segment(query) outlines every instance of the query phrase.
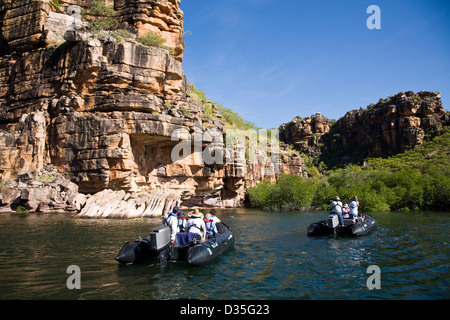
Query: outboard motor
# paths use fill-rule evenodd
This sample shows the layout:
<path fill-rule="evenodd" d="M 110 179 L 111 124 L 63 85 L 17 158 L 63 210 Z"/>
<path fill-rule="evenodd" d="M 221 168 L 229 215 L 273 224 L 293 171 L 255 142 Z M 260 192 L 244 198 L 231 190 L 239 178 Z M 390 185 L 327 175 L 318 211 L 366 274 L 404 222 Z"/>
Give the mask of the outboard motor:
<path fill-rule="evenodd" d="M 328 218 L 328 227 L 334 229 L 339 225 L 339 218 L 337 214 L 330 214 Z"/>
<path fill-rule="evenodd" d="M 170 236 L 171 230 L 169 226 L 165 226 L 161 225 L 153 229 L 151 233 L 150 234 L 150 241 L 152 249 L 159 251 L 164 249 L 169 246 L 170 240 Z"/>
<path fill-rule="evenodd" d="M 337 233 L 337 229 L 336 228 L 339 224 L 339 218 L 337 214 L 330 214 L 328 218 L 328 227 L 333 229 L 333 233 L 335 237 Z"/>
<path fill-rule="evenodd" d="M 150 234 L 150 240 L 152 249 L 156 251 L 158 263 L 161 266 L 165 266 L 169 260 L 170 244 L 170 238 L 171 230 L 169 226 L 162 225 L 155 228 Z"/>

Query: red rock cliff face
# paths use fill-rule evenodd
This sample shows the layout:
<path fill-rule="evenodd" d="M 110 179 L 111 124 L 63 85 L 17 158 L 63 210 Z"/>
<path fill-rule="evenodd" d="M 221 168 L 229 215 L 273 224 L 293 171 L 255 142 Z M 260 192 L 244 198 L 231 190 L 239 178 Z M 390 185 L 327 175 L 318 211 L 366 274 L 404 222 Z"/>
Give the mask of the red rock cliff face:
<path fill-rule="evenodd" d="M 71 5 L 76 5 L 83 9 L 90 9 L 93 0 L 58 0 L 62 7 L 55 8 L 50 0 L 1 0 L 0 5 L 0 16 L 2 23 L 1 34 L 2 46 L 14 51 L 24 51 L 32 48 L 45 46 L 55 41 L 48 34 L 56 31 L 50 27 L 52 19 L 66 20 L 63 16 L 57 17 L 61 13 L 66 13 L 67 8 Z M 182 61 L 184 51 L 183 30 L 183 13 L 180 8 L 180 0 L 105 0 L 106 5 L 117 10 L 119 15 L 118 19 L 120 23 L 119 27 L 133 32 L 140 36 L 150 31 L 154 32 L 162 36 L 166 41 L 165 45 L 171 49 L 176 60 Z"/>
<path fill-rule="evenodd" d="M 320 142 L 323 135 L 329 132 L 330 128 L 330 120 L 318 113 L 310 117 L 304 118 L 298 117 L 294 118 L 291 122 L 283 124 L 279 127 L 280 133 L 280 140 L 288 144 L 293 145 L 293 148 L 309 156 L 318 157 L 321 153 L 320 146 Z"/>
<path fill-rule="evenodd" d="M 147 0 L 114 0 L 114 6 L 119 12 L 122 19 L 123 27 L 132 29 L 139 37 L 150 31 L 160 34 L 166 41 L 165 45 L 173 50 L 173 54 L 176 60 L 182 61 L 184 51 L 183 30 L 183 13 L 180 8 L 180 0 L 167 0 L 163 1 Z"/>
<path fill-rule="evenodd" d="M 5 188 L 4 205 L 23 203 L 35 211 L 45 196 L 67 191 L 70 184 L 70 193 L 92 194 L 113 189 L 110 194 L 103 193 L 86 204 L 84 216 L 143 216 L 160 215 L 174 204 L 182 201 L 186 204 L 236 206 L 242 204 L 246 188 L 268 177 L 261 172 L 274 164 L 249 165 L 245 158 L 238 157 L 231 163 L 206 165 L 201 158 L 201 152 L 192 148 L 180 161 L 173 161 L 171 153 L 175 146 L 183 140 L 193 144 L 196 133 L 208 137 L 207 130 L 214 129 L 224 135 L 224 123 L 218 118 L 211 119 L 209 114 L 206 126 L 196 125 L 204 120 L 204 105 L 189 98 L 181 62 L 184 50 L 183 33 L 183 14 L 179 7 L 179 0 L 146 1 L 142 0 L 118 0 L 105 2 L 118 12 L 119 26 L 135 35 L 131 38 L 119 39 L 110 32 L 90 33 L 80 15 L 82 7 L 88 10 L 92 1 L 59 1 L 64 6 L 56 9 L 49 0 L 36 1 L 26 0 L 0 0 L 1 33 L 0 68 L 0 178 L 9 188 Z M 304 174 L 302 158 L 279 157 L 279 172 Z M 135 38 L 150 31 L 157 33 L 165 39 L 167 48 L 149 47 L 136 42 Z M 86 198 L 71 196 L 69 200 L 60 196 L 54 203 L 82 199 L 76 206 L 79 212 Z M 105 209 L 104 198 L 122 210 Z M 205 138 L 200 147 L 204 149 L 215 139 Z M 29 192 L 30 185 L 42 189 L 40 193 Z M 73 184 L 63 183 L 61 179 L 68 179 Z M 28 191 L 14 192 L 18 187 Z"/>
<path fill-rule="evenodd" d="M 414 148 L 422 144 L 427 134 L 431 136 L 442 132 L 443 127 L 449 124 L 448 116 L 443 108 L 439 93 L 423 91 L 416 93 L 411 91 L 399 93 L 386 99 L 380 99 L 378 103 L 370 105 L 368 108 L 350 111 L 331 126 L 329 120 L 319 114 L 308 118 L 296 118 L 291 122 L 284 124 L 280 127 L 280 139 L 284 142 L 288 143 L 301 152 L 320 159 L 332 167 L 336 165 L 343 165 L 350 162 L 360 162 L 368 157 L 388 157 Z"/>
<path fill-rule="evenodd" d="M 353 110 L 337 121 L 324 142 L 328 153 L 337 153 L 345 159 L 347 151 L 349 159 L 356 153 L 360 155 L 359 159 L 367 157 L 388 157 L 409 150 L 421 145 L 424 141 L 426 134 L 437 134 L 442 131 L 442 127 L 449 124 L 438 92 L 429 92 L 423 91 L 416 93 L 410 91 L 399 93 L 386 99 L 381 99 L 377 104 L 369 106 L 367 110 Z"/>

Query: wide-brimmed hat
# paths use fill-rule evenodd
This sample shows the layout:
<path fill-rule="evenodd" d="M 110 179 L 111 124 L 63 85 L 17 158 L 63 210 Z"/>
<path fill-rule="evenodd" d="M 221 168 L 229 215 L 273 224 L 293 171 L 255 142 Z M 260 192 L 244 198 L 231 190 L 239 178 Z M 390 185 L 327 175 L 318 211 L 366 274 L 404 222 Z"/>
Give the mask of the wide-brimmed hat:
<path fill-rule="evenodd" d="M 333 199 L 336 201 L 340 201 L 340 200 L 339 196 L 337 196 Z"/>
<path fill-rule="evenodd" d="M 357 196 L 353 196 L 348 199 L 350 200 L 357 200 Z"/>
<path fill-rule="evenodd" d="M 203 218 L 203 214 L 200 212 L 198 208 L 193 211 L 195 212 L 191 212 L 191 216 L 194 217 L 199 217 Z"/>

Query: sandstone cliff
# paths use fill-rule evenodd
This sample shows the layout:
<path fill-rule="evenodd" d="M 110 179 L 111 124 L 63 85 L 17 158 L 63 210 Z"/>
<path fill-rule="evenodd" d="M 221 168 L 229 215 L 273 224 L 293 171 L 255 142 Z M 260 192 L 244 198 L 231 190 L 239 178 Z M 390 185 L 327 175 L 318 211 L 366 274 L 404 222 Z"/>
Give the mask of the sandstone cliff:
<path fill-rule="evenodd" d="M 312 116 L 304 118 L 300 117 L 296 117 L 290 122 L 281 125 L 279 129 L 280 131 L 280 140 L 293 146 L 297 150 L 309 156 L 318 157 L 321 153 L 320 143 L 322 136 L 330 131 L 330 120 L 319 113 Z"/>
<path fill-rule="evenodd" d="M 133 35 L 123 38 L 110 31 L 93 33 L 87 27 L 81 13 L 83 9 L 89 10 L 92 1 L 58 1 L 61 6 L 54 7 L 51 0 L 0 0 L 1 37 L 0 44 L 0 176 L 3 183 L 2 202 L 4 210 L 23 207 L 31 211 L 69 210 L 79 212 L 81 216 L 124 217 L 142 217 L 162 214 L 175 204 L 199 205 L 237 206 L 243 203 L 246 188 L 267 177 L 267 172 L 276 168 L 276 173 L 269 176 L 273 180 L 283 172 L 304 175 L 303 158 L 288 156 L 282 149 L 274 161 L 264 152 L 255 152 L 266 161 L 251 165 L 238 144 L 227 153 L 237 154 L 232 162 L 207 164 L 201 159 L 202 152 L 213 142 L 218 149 L 225 149 L 225 144 L 207 132 L 212 131 L 225 135 L 225 126 L 215 108 L 205 116 L 205 102 L 192 99 L 189 95 L 182 67 L 183 47 L 183 14 L 179 7 L 179 0 L 112 0 L 105 3 L 117 11 L 118 27 Z M 149 32 L 156 33 L 165 40 L 164 48 L 143 45 L 135 39 Z M 172 160 L 172 151 L 182 141 L 188 142 L 190 152 L 177 161 Z M 199 149 L 194 148 L 196 135 L 203 137 Z M 69 189 L 70 197 L 57 196 L 54 192 L 67 194 Z"/>
<path fill-rule="evenodd" d="M 441 133 L 443 126 L 449 125 L 449 119 L 442 105 L 440 93 L 423 91 L 417 93 L 410 92 L 401 92 L 393 96 L 380 100 L 364 109 L 350 111 L 331 126 L 329 120 L 319 114 L 305 119 L 297 117 L 291 122 L 284 124 L 280 128 L 280 140 L 293 145 L 295 149 L 308 155 L 316 157 L 331 167 L 351 162 L 360 162 L 368 157 L 386 157 L 401 153 L 421 145 L 427 135 L 431 137 Z"/>
<path fill-rule="evenodd" d="M 81 10 L 90 9 L 94 0 L 0 0 L 1 39 L 0 45 L 1 51 L 25 51 L 55 43 L 62 40 L 61 38 L 67 30 L 78 24 L 81 17 Z M 120 28 L 132 31 L 139 37 L 150 31 L 158 33 L 166 40 L 166 46 L 173 50 L 174 57 L 181 62 L 184 51 L 183 30 L 183 13 L 179 6 L 181 0 L 106 0 L 105 3 L 118 11 L 118 19 Z M 54 3 L 60 4 L 55 7 Z"/>

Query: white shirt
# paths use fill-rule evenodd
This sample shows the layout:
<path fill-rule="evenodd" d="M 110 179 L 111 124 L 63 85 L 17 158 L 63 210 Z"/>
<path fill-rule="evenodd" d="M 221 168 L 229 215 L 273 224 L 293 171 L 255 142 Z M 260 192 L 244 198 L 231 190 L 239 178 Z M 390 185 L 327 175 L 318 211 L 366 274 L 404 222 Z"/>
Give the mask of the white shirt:
<path fill-rule="evenodd" d="M 186 230 L 188 230 L 188 232 L 196 233 L 202 236 L 203 236 L 203 228 L 207 229 L 206 228 L 205 223 L 202 218 L 191 218 L 187 220 L 186 226 Z"/>
<path fill-rule="evenodd" d="M 222 221 L 220 219 L 213 215 L 211 215 L 211 220 L 215 221 L 213 222 L 215 223 L 219 223 Z"/>
<path fill-rule="evenodd" d="M 358 214 L 358 208 L 359 204 L 358 201 L 354 200 L 349 203 L 350 210 L 349 213 L 355 215 L 353 216 L 357 216 Z"/>
<path fill-rule="evenodd" d="M 334 213 L 342 212 L 342 202 L 338 201 L 332 201 L 330 207 L 331 207 L 331 211 Z"/>
<path fill-rule="evenodd" d="M 178 223 L 178 219 L 175 217 L 171 215 L 168 214 L 164 217 L 167 223 L 167 224 L 171 229 L 171 240 L 175 240 L 176 236 L 176 232 L 177 234 L 179 231 Z"/>

